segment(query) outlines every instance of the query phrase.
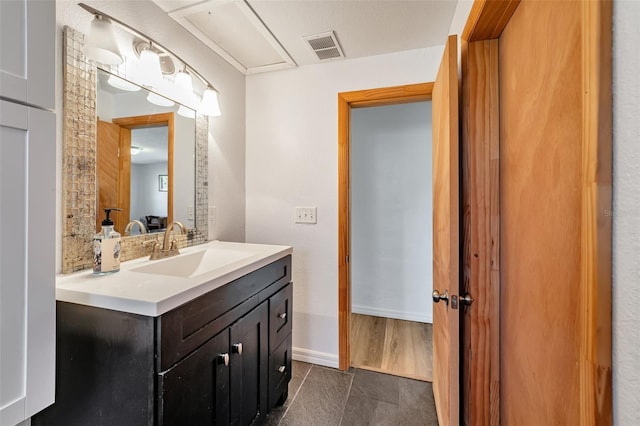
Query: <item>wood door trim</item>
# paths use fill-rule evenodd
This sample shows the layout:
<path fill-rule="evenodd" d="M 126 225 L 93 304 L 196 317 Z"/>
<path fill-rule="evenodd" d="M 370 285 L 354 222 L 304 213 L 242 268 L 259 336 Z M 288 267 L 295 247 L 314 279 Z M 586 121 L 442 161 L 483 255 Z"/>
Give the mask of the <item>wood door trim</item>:
<path fill-rule="evenodd" d="M 168 201 L 167 212 L 167 227 L 173 222 L 173 194 L 174 188 L 173 184 L 174 148 L 174 130 L 175 116 L 173 112 L 165 113 L 115 118 L 112 122 L 128 129 L 151 127 L 155 127 L 163 124 L 167 125 L 168 131 L 168 161 L 167 168 L 169 178 L 168 182 L 167 203 Z"/>
<path fill-rule="evenodd" d="M 463 343 L 462 367 L 463 373 L 462 408 L 463 424 L 500 425 L 499 391 L 500 387 L 500 195 L 499 170 L 500 166 L 498 39 L 488 40 L 462 43 L 462 131 L 462 180 L 463 242 L 462 269 L 464 274 L 461 293 L 469 292 L 475 300 L 472 306 L 464 311 L 462 329 Z"/>
<path fill-rule="evenodd" d="M 470 42 L 474 41 L 489 40 L 498 38 L 506 26 L 519 4 L 521 0 L 476 0 L 473 5 L 463 31 L 462 38 Z"/>
<path fill-rule="evenodd" d="M 338 294 L 339 358 L 339 368 L 346 371 L 350 366 L 350 331 L 351 295 L 349 265 L 346 257 L 350 255 L 350 129 L 350 108 L 380 106 L 430 100 L 433 87 L 433 83 L 419 83 L 415 84 L 390 87 L 338 93 Z"/>
<path fill-rule="evenodd" d="M 582 165 L 581 266 L 581 310 L 580 389 L 580 425 L 612 425 L 612 387 L 611 364 L 612 326 L 611 322 L 612 238 L 612 14 L 612 1 L 582 1 L 582 70 L 583 92 L 582 144 L 583 148 Z"/>

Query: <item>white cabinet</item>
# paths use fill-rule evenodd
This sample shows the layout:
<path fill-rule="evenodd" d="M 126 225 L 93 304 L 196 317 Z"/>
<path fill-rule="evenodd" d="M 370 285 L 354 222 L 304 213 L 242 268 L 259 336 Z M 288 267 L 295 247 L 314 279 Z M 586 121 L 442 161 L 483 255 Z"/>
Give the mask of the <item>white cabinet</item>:
<path fill-rule="evenodd" d="M 55 368 L 55 148 L 56 142 L 55 115 L 52 111 L 55 103 L 55 2 L 51 0 L 0 0 L 0 137 L 0 425 L 15 425 L 54 402 Z"/>
<path fill-rule="evenodd" d="M 55 6 L 55 0 L 0 0 L 0 95 L 6 99 L 14 100 L 43 108 L 54 109 L 55 101 L 55 39 L 56 35 Z"/>

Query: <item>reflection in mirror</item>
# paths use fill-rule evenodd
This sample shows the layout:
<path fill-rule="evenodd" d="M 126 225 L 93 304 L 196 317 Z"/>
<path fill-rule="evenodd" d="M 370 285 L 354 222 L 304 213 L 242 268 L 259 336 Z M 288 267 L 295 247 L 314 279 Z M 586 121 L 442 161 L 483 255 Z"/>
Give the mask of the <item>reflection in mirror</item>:
<path fill-rule="evenodd" d="M 86 59 L 81 50 L 86 36 L 65 25 L 63 33 L 63 88 L 64 92 L 62 174 L 63 195 L 62 204 L 62 274 L 93 268 L 93 238 L 95 234 L 98 201 L 97 186 L 97 88 L 98 84 L 96 64 Z M 175 137 L 176 155 L 186 155 L 185 164 L 195 162 L 195 172 L 189 171 L 190 181 L 195 175 L 195 187 L 193 191 L 176 189 L 174 203 L 176 217 L 180 217 L 179 208 L 187 209 L 194 202 L 193 227 L 188 227 L 187 234 L 174 235 L 179 248 L 201 244 L 207 242 L 208 228 L 207 212 L 208 198 L 208 118 L 198 113 L 195 122 L 195 153 L 181 150 L 182 139 Z M 123 237 L 121 243 L 121 262 L 150 255 L 151 245 L 145 242 L 157 240 L 158 235 L 153 233 Z M 126 64 L 107 69 L 113 74 L 121 77 L 125 76 Z M 177 157 L 174 162 L 175 181 L 179 182 L 183 167 L 178 165 Z M 138 112 L 122 112 L 124 118 Z M 178 111 L 169 113 L 173 118 L 178 116 Z M 188 210 L 185 222 L 190 222 Z M 178 197 L 184 197 L 185 201 L 178 201 Z M 171 187 L 167 175 L 167 187 Z M 167 216 L 171 207 L 167 204 Z"/>
<path fill-rule="evenodd" d="M 104 207 L 118 207 L 123 211 L 114 217 L 115 229 L 124 234 L 124 228 L 130 221 L 137 220 L 143 223 L 149 232 L 165 231 L 167 224 L 177 220 L 192 229 L 195 225 L 195 120 L 175 113 L 179 106 L 161 96 L 98 69 L 97 112 L 98 119 L 97 134 L 97 189 L 96 230 L 100 226 Z M 130 234 L 140 233 L 139 227 L 134 227 Z"/>

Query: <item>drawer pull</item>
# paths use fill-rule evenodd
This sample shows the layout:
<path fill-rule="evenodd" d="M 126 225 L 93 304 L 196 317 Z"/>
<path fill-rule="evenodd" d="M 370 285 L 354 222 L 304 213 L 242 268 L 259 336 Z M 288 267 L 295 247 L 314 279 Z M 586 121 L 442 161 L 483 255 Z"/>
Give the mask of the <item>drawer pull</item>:
<path fill-rule="evenodd" d="M 286 313 L 281 313 L 277 315 L 278 317 L 278 318 L 282 319 L 286 319 L 287 315 Z"/>
<path fill-rule="evenodd" d="M 236 343 L 232 345 L 232 348 L 233 352 L 238 354 L 241 355 L 243 350 L 243 346 L 242 343 Z"/>
<path fill-rule="evenodd" d="M 223 353 L 225 354 L 219 354 L 218 357 L 218 361 L 220 364 L 224 364 L 226 366 L 230 365 L 229 364 L 229 354 L 227 353 Z"/>
<path fill-rule="evenodd" d="M 280 373 L 284 373 L 286 371 L 286 367 L 283 365 L 279 367 L 278 370 Z"/>

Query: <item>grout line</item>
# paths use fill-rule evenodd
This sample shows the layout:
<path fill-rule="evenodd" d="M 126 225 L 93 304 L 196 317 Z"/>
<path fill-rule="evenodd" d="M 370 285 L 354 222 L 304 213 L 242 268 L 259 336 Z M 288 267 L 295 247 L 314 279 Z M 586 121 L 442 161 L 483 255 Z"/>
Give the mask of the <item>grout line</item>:
<path fill-rule="evenodd" d="M 351 380 L 349 386 L 349 387 L 345 401 L 345 403 L 342 409 L 342 413 L 340 418 L 339 425 L 342 425 L 343 420 L 349 398 L 351 392 L 356 370 L 354 368 L 354 372 L 351 376 Z"/>
<path fill-rule="evenodd" d="M 278 426 L 280 424 L 286 415 L 293 404 L 297 396 L 300 392 L 310 372 L 313 367 L 313 365 L 312 364 L 303 378 L 300 385 L 291 399 L 290 403 L 287 406 L 285 411 L 282 416 L 278 422 Z"/>

